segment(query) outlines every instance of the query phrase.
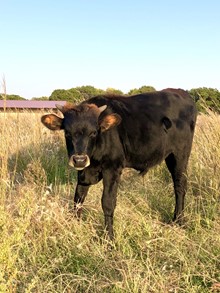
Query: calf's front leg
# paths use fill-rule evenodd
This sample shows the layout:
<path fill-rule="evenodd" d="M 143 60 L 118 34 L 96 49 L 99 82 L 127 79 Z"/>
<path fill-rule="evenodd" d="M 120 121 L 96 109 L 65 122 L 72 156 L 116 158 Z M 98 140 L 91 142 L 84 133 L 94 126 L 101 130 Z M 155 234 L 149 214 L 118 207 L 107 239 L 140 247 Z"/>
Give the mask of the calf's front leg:
<path fill-rule="evenodd" d="M 82 205 L 88 193 L 89 188 L 92 184 L 96 184 L 97 183 L 102 179 L 102 175 L 98 168 L 96 167 L 92 167 L 88 168 L 84 169 L 86 170 L 80 171 L 78 173 L 78 179 L 74 197 L 74 209 L 76 212 L 77 217 L 80 217 L 82 209 Z"/>
<path fill-rule="evenodd" d="M 112 240 L 114 239 L 113 223 L 114 211 L 116 206 L 117 194 L 118 184 L 120 179 L 121 173 L 121 169 L 119 170 L 105 170 L 103 173 L 103 185 L 104 187 L 102 197 L 102 208 L 104 213 L 105 225 L 106 230 L 111 241 Z"/>
<path fill-rule="evenodd" d="M 74 197 L 74 210 L 76 211 L 76 215 L 79 219 L 80 218 L 82 210 L 82 205 L 88 192 L 90 185 L 84 186 L 86 185 L 82 185 L 79 183 L 77 183 L 76 189 Z"/>

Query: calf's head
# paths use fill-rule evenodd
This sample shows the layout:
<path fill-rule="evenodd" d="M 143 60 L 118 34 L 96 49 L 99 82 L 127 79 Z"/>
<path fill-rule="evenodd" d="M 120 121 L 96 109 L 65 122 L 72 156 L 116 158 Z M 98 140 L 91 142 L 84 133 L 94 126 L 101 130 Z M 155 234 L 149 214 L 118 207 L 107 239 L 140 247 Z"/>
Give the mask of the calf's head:
<path fill-rule="evenodd" d="M 106 105 L 99 107 L 93 104 L 82 104 L 77 106 L 69 105 L 70 104 L 63 106 L 57 105 L 57 107 L 63 114 L 63 118 L 59 117 L 54 114 L 49 114 L 41 116 L 41 121 L 45 126 L 51 130 L 64 130 L 69 160 L 69 165 L 73 167 L 78 170 L 82 170 L 90 165 L 90 159 L 93 153 L 97 139 L 97 137 L 114 126 L 118 125 L 121 121 L 121 117 L 117 114 L 108 114 L 104 115 L 104 111 L 107 107 Z"/>

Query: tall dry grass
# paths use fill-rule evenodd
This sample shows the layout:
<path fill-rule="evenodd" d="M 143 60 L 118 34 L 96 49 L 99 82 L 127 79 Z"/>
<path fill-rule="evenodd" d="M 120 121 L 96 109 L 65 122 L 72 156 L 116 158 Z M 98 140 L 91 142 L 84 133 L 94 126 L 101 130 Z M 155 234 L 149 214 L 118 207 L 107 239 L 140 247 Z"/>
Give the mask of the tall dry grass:
<path fill-rule="evenodd" d="M 220 212 L 219 208 L 220 160 L 220 117 L 213 113 L 199 116 L 192 153 L 188 170 L 188 191 L 186 199 L 186 213 L 187 222 L 184 228 L 168 224 L 172 217 L 174 206 L 172 182 L 164 164 L 153 169 L 143 178 L 139 177 L 135 171 L 124 170 L 118 196 L 118 202 L 115 214 L 115 224 L 116 240 L 111 250 L 103 234 L 103 215 L 100 203 L 102 187 L 101 183 L 91 188 L 84 207 L 83 218 L 79 223 L 73 216 L 68 207 L 73 199 L 76 173 L 68 168 L 63 137 L 61 133 L 52 133 L 40 124 L 40 113 L 2 113 L 0 115 L 0 135 L 1 139 L 0 158 L 0 234 L 0 292 L 111 292 L 115 293 L 128 292 L 136 293 L 179 292 L 217 292 L 220 285 Z"/>

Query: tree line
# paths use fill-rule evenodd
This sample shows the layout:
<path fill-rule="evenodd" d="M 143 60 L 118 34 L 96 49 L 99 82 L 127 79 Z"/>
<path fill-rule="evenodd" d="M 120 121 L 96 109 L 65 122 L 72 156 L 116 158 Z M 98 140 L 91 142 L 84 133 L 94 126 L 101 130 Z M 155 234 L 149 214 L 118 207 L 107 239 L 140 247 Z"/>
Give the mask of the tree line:
<path fill-rule="evenodd" d="M 112 88 L 107 88 L 106 90 L 98 89 L 92 86 L 85 86 L 77 87 L 65 90 L 66 89 L 57 89 L 53 91 L 49 97 L 44 96 L 42 97 L 33 97 L 32 100 L 54 100 L 56 101 L 63 100 L 68 102 L 77 103 L 94 96 L 105 94 L 116 95 L 133 95 L 157 90 L 152 86 L 144 86 L 138 88 L 131 89 L 128 93 L 124 93 L 120 90 Z M 207 108 L 220 113 L 220 92 L 214 88 L 201 87 L 197 88 L 194 88 L 188 91 L 189 93 L 196 102 L 198 110 L 201 112 L 205 112 Z M 11 94 L 13 95 L 6 95 L 0 94 L 0 99 L 4 99 L 11 100 L 27 100 L 19 95 Z"/>

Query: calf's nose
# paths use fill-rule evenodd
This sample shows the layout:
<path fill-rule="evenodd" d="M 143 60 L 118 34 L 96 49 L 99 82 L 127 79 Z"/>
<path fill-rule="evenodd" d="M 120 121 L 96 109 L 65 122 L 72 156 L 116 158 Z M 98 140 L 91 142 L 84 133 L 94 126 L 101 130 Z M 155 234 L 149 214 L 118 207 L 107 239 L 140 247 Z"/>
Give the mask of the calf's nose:
<path fill-rule="evenodd" d="M 72 155 L 69 160 L 69 165 L 73 167 L 78 170 L 82 170 L 86 167 L 89 166 L 90 162 L 89 157 L 87 155 L 83 154 L 80 155 L 78 154 L 74 155 Z"/>
<path fill-rule="evenodd" d="M 80 164 L 84 164 L 86 161 L 87 160 L 87 156 L 85 155 L 73 155 L 72 157 L 74 164 L 77 164 L 75 165 Z"/>

